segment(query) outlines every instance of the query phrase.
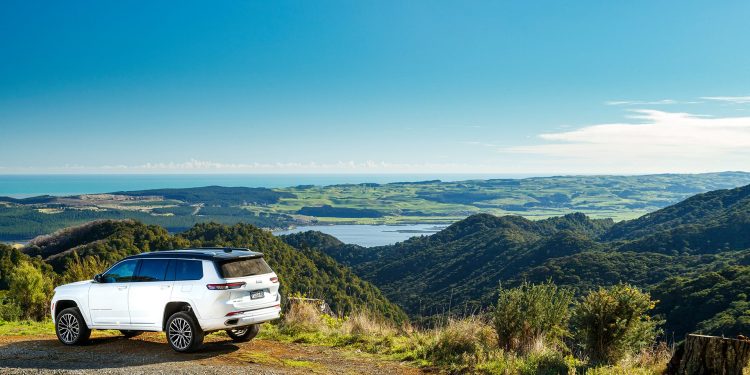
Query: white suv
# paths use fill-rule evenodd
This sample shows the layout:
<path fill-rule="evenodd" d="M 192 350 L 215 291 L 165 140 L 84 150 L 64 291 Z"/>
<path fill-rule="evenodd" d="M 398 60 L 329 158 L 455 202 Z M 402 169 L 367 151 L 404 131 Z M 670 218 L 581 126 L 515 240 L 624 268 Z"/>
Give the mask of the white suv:
<path fill-rule="evenodd" d="M 260 323 L 279 318 L 280 310 L 279 280 L 260 253 L 238 248 L 200 248 L 182 250 L 150 252 L 125 258 L 91 280 L 58 286 L 50 304 L 58 339 L 65 345 L 75 345 L 87 342 L 92 329 L 118 329 L 128 338 L 145 331 L 165 331 L 171 348 L 179 352 L 188 352 L 200 347 L 205 333 L 224 329 L 234 341 L 248 341 L 257 335 Z"/>

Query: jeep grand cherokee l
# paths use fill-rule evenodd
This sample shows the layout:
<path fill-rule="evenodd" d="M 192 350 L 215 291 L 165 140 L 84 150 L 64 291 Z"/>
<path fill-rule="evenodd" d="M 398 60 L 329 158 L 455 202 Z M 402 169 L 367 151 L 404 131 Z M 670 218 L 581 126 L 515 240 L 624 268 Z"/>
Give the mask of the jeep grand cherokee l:
<path fill-rule="evenodd" d="M 182 250 L 149 252 L 125 258 L 91 280 L 57 286 L 51 305 L 57 336 L 64 345 L 75 345 L 87 342 L 92 329 L 120 330 L 127 338 L 145 331 L 164 331 L 172 348 L 179 352 L 188 352 L 200 347 L 206 333 L 224 329 L 235 342 L 248 341 L 257 335 L 260 323 L 279 318 L 280 310 L 279 279 L 264 260 L 261 253 L 235 248 L 200 248 Z"/>

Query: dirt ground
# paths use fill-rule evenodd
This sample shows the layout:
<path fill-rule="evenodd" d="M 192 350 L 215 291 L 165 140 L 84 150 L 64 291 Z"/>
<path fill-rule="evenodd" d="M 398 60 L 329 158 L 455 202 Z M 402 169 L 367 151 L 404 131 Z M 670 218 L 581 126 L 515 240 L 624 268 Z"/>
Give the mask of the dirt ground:
<path fill-rule="evenodd" d="M 61 345 L 55 336 L 0 336 L 0 374 L 25 374 L 29 373 L 64 374 L 151 374 L 155 373 L 172 374 L 236 374 L 240 373 L 267 374 L 420 374 L 420 370 L 398 362 L 379 359 L 373 356 L 348 350 L 316 346 L 260 340 L 236 344 L 224 336 L 210 335 L 205 338 L 206 345 L 198 352 L 187 354 L 174 353 L 167 343 L 163 333 L 149 333 L 129 339 L 119 336 L 105 336 L 94 333 L 90 343 L 84 346 L 72 347 Z"/>

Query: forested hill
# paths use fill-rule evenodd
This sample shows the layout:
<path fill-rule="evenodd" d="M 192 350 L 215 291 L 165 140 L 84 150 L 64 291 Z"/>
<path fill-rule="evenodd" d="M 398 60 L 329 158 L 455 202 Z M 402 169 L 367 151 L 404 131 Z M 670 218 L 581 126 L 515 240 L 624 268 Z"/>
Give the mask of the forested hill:
<path fill-rule="evenodd" d="M 732 189 L 715 191 L 694 196 L 684 201 L 649 214 L 637 219 L 618 223 L 602 238 L 606 240 L 624 240 L 631 241 L 620 248 L 635 251 L 702 253 L 717 252 L 730 249 L 750 248 L 750 185 Z"/>
<path fill-rule="evenodd" d="M 471 311 L 488 306 L 493 302 L 498 284 L 514 285 L 523 280 L 542 282 L 550 280 L 580 292 L 625 281 L 651 290 L 660 302 L 657 311 L 667 317 L 666 329 L 679 335 L 697 329 L 710 333 L 729 334 L 750 332 L 750 252 L 749 248 L 750 186 L 701 194 L 641 218 L 616 224 L 607 220 L 593 220 L 581 214 L 573 214 L 551 219 L 532 221 L 516 216 L 495 217 L 490 215 L 476 215 L 456 223 L 432 236 L 416 237 L 394 245 L 367 249 L 341 243 L 321 233 L 309 232 L 283 237 L 285 241 L 315 247 L 350 266 L 361 276 L 381 288 L 388 298 L 402 306 L 411 315 L 417 318 L 452 311 Z"/>
<path fill-rule="evenodd" d="M 361 279 L 348 268 L 341 265 L 332 258 L 319 251 L 308 248 L 295 249 L 275 237 L 269 232 L 247 224 L 227 226 L 214 223 L 200 224 L 179 235 L 171 235 L 163 228 L 153 225 L 147 225 L 134 221 L 118 221 L 105 220 L 63 230 L 54 234 L 34 239 L 23 251 L 26 257 L 33 257 L 45 267 L 49 266 L 59 275 L 64 273 L 76 255 L 81 258 L 94 257 L 110 264 L 126 256 L 144 252 L 188 247 L 219 246 L 246 247 L 263 253 L 268 262 L 277 273 L 282 281 L 282 292 L 287 296 L 294 293 L 300 293 L 310 297 L 325 299 L 334 310 L 342 314 L 347 314 L 357 309 L 367 308 L 396 321 L 402 321 L 407 317 L 400 308 L 388 301 L 376 287 Z M 0 246 L 0 285 L 10 269 L 25 257 L 7 246 Z"/>

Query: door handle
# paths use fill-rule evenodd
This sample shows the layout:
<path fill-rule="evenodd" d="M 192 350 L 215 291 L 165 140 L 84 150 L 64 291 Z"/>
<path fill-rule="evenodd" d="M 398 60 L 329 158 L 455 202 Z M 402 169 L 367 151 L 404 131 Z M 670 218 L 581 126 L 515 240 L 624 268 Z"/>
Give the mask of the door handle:
<path fill-rule="evenodd" d="M 126 286 L 118 286 L 117 289 L 119 290 L 123 290 L 129 288 Z"/>
<path fill-rule="evenodd" d="M 161 289 L 167 289 L 171 287 L 170 285 L 163 285 L 162 284 Z"/>

